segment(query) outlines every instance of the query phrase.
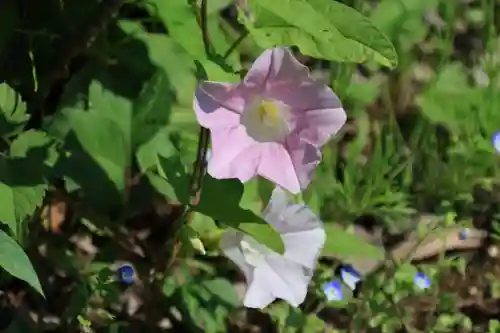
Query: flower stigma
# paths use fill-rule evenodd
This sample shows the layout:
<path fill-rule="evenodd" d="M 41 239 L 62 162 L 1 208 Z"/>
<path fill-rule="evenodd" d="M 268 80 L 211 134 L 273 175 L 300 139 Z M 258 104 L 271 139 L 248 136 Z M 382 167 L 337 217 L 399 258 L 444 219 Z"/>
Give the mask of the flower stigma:
<path fill-rule="evenodd" d="M 289 125 L 287 121 L 288 115 L 290 111 L 288 106 L 276 100 L 262 99 L 258 98 L 244 111 L 241 122 L 245 127 L 248 135 L 258 142 L 278 142 L 283 140 L 289 132 Z"/>

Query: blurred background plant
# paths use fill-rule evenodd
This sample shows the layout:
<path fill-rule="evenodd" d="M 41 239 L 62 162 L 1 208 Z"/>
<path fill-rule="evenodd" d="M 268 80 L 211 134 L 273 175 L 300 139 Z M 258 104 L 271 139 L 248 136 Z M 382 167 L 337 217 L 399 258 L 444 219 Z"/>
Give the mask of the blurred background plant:
<path fill-rule="evenodd" d="M 500 286 L 499 155 L 491 141 L 500 124 L 500 2 L 492 0 L 346 0 L 341 2 L 363 13 L 392 43 L 380 38 L 370 43 L 365 22 L 341 6 L 330 12 L 320 10 L 330 0 L 290 1 L 310 4 L 316 13 L 326 14 L 338 35 L 331 45 L 316 38 L 311 19 L 294 23 L 292 10 L 285 0 L 216 0 L 54 1 L 4 0 L 0 5 L 0 133 L 2 140 L 0 198 L 2 202 L 0 241 L 0 325 L 3 332 L 183 332 L 233 333 L 410 332 L 500 332 Z M 340 134 L 324 150 L 324 160 L 304 198 L 325 223 L 328 239 L 306 302 L 297 310 L 280 301 L 261 311 L 242 308 L 244 278 L 217 249 L 219 227 L 203 208 L 189 215 L 188 222 L 175 234 L 180 241 L 172 247 L 173 222 L 182 215 L 197 150 L 198 126 L 191 107 L 194 89 L 201 78 L 235 83 L 264 48 L 278 44 L 299 45 L 298 58 L 310 67 L 313 75 L 331 85 L 342 101 L 350 119 Z M 363 278 L 354 291 L 344 287 L 344 300 L 327 301 L 321 286 L 336 278 L 340 263 L 351 263 Z M 257 212 L 269 199 L 269 184 L 258 179 L 233 192 L 242 197 L 240 205 Z M 208 182 L 204 205 L 224 206 L 226 197 Z M 424 273 L 430 284 L 422 289 L 414 280 L 418 272 Z M 126 272 L 119 269 L 123 264 L 131 265 Z M 470 227 L 471 235 L 461 233 Z"/>

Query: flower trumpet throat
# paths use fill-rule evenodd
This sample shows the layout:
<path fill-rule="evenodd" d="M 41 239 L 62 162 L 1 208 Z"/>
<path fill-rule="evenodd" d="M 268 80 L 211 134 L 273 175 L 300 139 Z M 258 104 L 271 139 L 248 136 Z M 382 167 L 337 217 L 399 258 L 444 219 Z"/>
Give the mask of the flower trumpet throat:
<path fill-rule="evenodd" d="M 287 120 L 289 112 L 289 107 L 278 101 L 268 100 L 257 98 L 252 104 L 243 114 L 241 123 L 246 129 L 248 135 L 258 142 L 278 142 L 284 139 L 289 134 L 289 128 Z"/>
<path fill-rule="evenodd" d="M 274 124 L 278 124 L 280 120 L 280 111 L 279 109 L 273 102 L 269 101 L 262 101 L 262 102 L 258 108 L 257 113 L 258 111 L 260 122 L 271 127 Z"/>

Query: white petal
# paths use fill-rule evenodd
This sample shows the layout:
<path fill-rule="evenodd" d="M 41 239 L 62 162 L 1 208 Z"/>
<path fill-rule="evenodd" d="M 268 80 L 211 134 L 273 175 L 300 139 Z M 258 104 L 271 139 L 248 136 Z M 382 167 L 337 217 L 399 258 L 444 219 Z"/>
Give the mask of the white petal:
<path fill-rule="evenodd" d="M 220 241 L 220 246 L 223 252 L 229 259 L 235 263 L 245 276 L 247 283 L 250 284 L 252 279 L 253 273 L 254 268 L 246 263 L 245 258 L 242 252 L 240 245 L 242 238 L 243 240 L 244 234 L 242 233 L 231 229 L 227 229 L 222 235 Z"/>
<path fill-rule="evenodd" d="M 282 221 L 280 222 L 284 224 L 283 228 L 284 228 L 283 232 L 295 232 L 315 230 L 319 229 L 323 229 L 322 223 L 313 211 L 307 206 L 303 204 L 295 204 L 290 206 L 283 212 Z"/>
<path fill-rule="evenodd" d="M 272 194 L 269 200 L 268 204 L 264 210 L 263 209 L 262 215 L 269 223 L 280 220 L 282 214 L 284 210 L 285 210 L 289 207 L 294 204 L 291 195 L 282 188 L 280 186 L 276 186 L 273 190 Z"/>
<path fill-rule="evenodd" d="M 300 264 L 313 271 L 316 265 L 320 252 L 324 245 L 326 238 L 326 233 L 321 227 L 313 230 L 294 232 L 296 233 L 287 233 L 282 235 L 285 247 L 285 251 L 284 256 L 290 260 Z"/>
<path fill-rule="evenodd" d="M 269 286 L 267 282 L 269 274 L 262 266 L 254 269 L 252 282 L 248 284 L 248 288 L 245 294 L 243 302 L 244 306 L 250 308 L 255 308 L 262 309 L 271 303 L 276 299 L 270 290 Z"/>
<path fill-rule="evenodd" d="M 311 230 L 322 228 L 322 224 L 319 219 L 309 207 L 303 204 L 297 204 L 293 202 L 291 195 L 281 188 L 278 185 L 274 190 L 267 206 L 262 213 L 263 218 L 269 223 L 273 225 L 280 233 L 286 233 Z"/>
<path fill-rule="evenodd" d="M 301 266 L 301 265 L 286 259 L 276 254 L 267 257 L 267 265 L 263 265 L 257 268 L 255 271 L 259 270 L 259 280 L 256 275 L 253 283 L 257 283 L 261 288 L 265 288 L 276 298 L 282 299 L 286 301 L 292 306 L 297 307 L 304 301 L 307 293 L 307 288 L 312 276 L 312 272 Z"/>

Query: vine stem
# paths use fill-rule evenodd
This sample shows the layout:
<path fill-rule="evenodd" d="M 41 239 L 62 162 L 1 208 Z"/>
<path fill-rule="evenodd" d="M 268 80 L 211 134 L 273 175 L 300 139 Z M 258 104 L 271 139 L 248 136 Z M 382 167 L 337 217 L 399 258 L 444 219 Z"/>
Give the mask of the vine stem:
<path fill-rule="evenodd" d="M 206 159 L 210 137 L 210 133 L 208 129 L 203 127 L 200 127 L 198 138 L 197 152 L 190 183 L 190 204 L 194 206 L 198 204 L 200 196 L 202 180 L 206 170 Z M 169 271 L 174 261 L 180 246 L 177 237 L 184 221 L 187 217 L 190 211 L 189 206 L 184 206 L 182 214 L 174 221 L 172 228 L 172 233 L 170 236 L 170 241 L 167 242 L 167 246 L 172 249 L 171 255 L 165 271 Z M 202 0 L 201 3 L 200 18 L 199 22 L 202 32 L 202 36 L 206 57 L 211 58 L 211 48 L 210 39 L 207 22 L 207 8 L 208 0 Z"/>

